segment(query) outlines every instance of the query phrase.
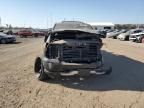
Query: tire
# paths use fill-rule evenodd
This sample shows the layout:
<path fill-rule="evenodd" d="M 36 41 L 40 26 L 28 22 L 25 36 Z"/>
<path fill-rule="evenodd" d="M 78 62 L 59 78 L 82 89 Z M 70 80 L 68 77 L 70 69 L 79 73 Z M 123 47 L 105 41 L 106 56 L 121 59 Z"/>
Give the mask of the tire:
<path fill-rule="evenodd" d="M 136 39 L 134 42 L 137 43 L 141 43 L 141 40 Z"/>
<path fill-rule="evenodd" d="M 20 35 L 20 38 L 23 38 L 23 35 Z"/>
<path fill-rule="evenodd" d="M 144 45 L 144 37 L 141 38 L 141 43 L 143 43 Z"/>
<path fill-rule="evenodd" d="M 44 66 L 43 65 L 40 57 L 37 57 L 35 60 L 34 69 L 37 79 L 41 81 L 46 81 L 44 80 L 48 79 L 48 75 L 44 72 Z"/>
<path fill-rule="evenodd" d="M 34 34 L 30 36 L 32 36 L 33 39 L 35 36 Z"/>
<path fill-rule="evenodd" d="M 34 34 L 34 37 L 38 37 L 38 34 Z"/>
<path fill-rule="evenodd" d="M 1 42 L 2 44 L 6 44 L 6 40 L 4 39 L 2 39 Z"/>
<path fill-rule="evenodd" d="M 126 36 L 124 40 L 127 41 L 129 41 L 129 36 Z"/>
<path fill-rule="evenodd" d="M 117 36 L 113 36 L 113 39 L 117 39 Z"/>
<path fill-rule="evenodd" d="M 26 38 L 28 37 L 24 35 L 20 35 L 21 38 Z"/>

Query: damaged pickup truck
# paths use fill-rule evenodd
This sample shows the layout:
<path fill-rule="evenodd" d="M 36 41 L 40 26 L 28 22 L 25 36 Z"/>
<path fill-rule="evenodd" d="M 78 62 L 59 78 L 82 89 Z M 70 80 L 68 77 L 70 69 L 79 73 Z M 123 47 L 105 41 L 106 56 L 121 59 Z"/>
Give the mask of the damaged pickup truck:
<path fill-rule="evenodd" d="M 34 70 L 38 79 L 42 81 L 43 81 L 49 78 L 55 78 L 64 74 L 68 74 L 72 72 L 77 72 L 75 73 L 81 76 L 82 75 L 96 74 L 101 75 L 110 74 L 112 70 L 111 66 L 107 66 L 104 64 L 102 55 L 101 50 L 100 50 L 103 44 L 101 39 L 102 35 L 96 33 L 96 31 L 89 25 L 81 22 L 71 21 L 66 21 L 59 23 L 55 24 L 55 25 L 45 38 L 45 45 L 44 52 L 43 56 L 40 56 L 36 58 L 34 66 Z"/>

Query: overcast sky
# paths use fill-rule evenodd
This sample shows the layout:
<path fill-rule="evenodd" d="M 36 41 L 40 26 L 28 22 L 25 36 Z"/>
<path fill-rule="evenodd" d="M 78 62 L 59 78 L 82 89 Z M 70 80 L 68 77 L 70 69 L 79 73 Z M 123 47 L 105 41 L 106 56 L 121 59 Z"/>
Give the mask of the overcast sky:
<path fill-rule="evenodd" d="M 58 22 L 65 19 L 66 20 L 78 20 L 88 22 L 105 22 L 122 23 L 120 24 L 127 23 L 131 23 L 135 24 L 140 23 L 144 23 L 144 0 L 0 0 L 0 16 L 2 20 L 2 25 L 9 24 L 13 26 L 20 26 L 40 28 L 46 28 L 52 26 L 56 22 Z"/>

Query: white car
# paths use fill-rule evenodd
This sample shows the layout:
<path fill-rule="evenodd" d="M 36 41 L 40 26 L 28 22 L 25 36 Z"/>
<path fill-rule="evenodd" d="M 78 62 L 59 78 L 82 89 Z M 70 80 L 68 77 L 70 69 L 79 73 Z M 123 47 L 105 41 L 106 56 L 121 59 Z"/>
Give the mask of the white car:
<path fill-rule="evenodd" d="M 134 42 L 138 42 L 142 43 L 142 40 L 144 36 L 144 32 L 139 32 L 141 33 L 135 33 L 130 35 L 129 40 Z"/>
<path fill-rule="evenodd" d="M 126 33 L 128 31 L 126 30 L 118 30 L 113 32 L 107 33 L 107 37 L 110 38 L 117 39 L 117 36 L 122 33 Z"/>
<path fill-rule="evenodd" d="M 7 35 L 3 33 L 0 33 L 0 43 L 3 44 L 10 43 L 14 43 L 16 41 L 16 37 L 12 35 Z"/>
<path fill-rule="evenodd" d="M 121 33 L 120 36 L 119 34 L 117 38 L 120 40 L 129 40 L 129 37 L 131 34 L 143 32 L 144 30 L 142 29 L 135 29 L 128 31 L 125 33 Z"/>

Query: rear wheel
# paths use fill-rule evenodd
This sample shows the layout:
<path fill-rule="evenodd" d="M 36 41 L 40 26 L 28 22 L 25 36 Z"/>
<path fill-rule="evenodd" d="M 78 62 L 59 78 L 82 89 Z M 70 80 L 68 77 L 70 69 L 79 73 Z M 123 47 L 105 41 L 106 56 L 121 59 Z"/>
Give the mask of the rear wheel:
<path fill-rule="evenodd" d="M 46 81 L 44 80 L 48 79 L 48 77 L 46 73 L 44 71 L 44 67 L 40 57 L 37 57 L 35 61 L 34 69 L 37 79 L 41 81 Z"/>
<path fill-rule="evenodd" d="M 114 35 L 113 39 L 117 39 L 116 35 L 115 37 Z"/>
<path fill-rule="evenodd" d="M 20 35 L 20 38 L 23 38 L 23 35 Z"/>
<path fill-rule="evenodd" d="M 126 36 L 125 39 L 125 41 L 129 41 L 129 36 Z"/>

